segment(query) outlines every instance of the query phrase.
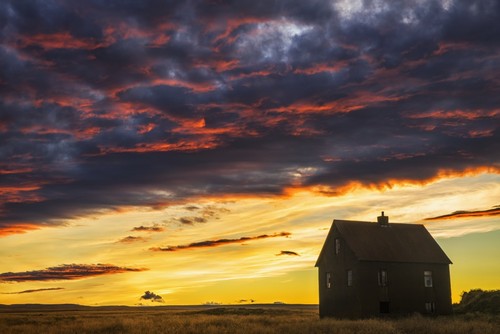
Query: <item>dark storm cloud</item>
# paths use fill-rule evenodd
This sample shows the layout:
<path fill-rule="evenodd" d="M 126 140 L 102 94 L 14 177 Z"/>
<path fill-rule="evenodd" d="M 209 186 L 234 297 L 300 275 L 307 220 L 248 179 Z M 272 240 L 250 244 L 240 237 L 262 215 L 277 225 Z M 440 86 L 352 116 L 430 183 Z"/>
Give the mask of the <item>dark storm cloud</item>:
<path fill-rule="evenodd" d="M 21 272 L 8 272 L 0 274 L 0 282 L 6 283 L 9 282 L 45 281 L 66 280 L 76 280 L 90 277 L 131 272 L 140 272 L 148 269 L 142 268 L 135 268 L 121 267 L 109 264 L 65 264 L 47 268 L 46 269 Z"/>
<path fill-rule="evenodd" d="M 193 249 L 198 248 L 208 248 L 221 246 L 229 244 L 239 243 L 243 243 L 249 241 L 271 238 L 280 237 L 288 237 L 292 234 L 288 232 L 281 232 L 281 233 L 258 235 L 260 236 L 243 237 L 234 239 L 225 239 L 209 240 L 183 245 L 172 246 L 162 247 L 154 247 L 149 250 L 156 251 L 173 252 L 181 250 Z"/>
<path fill-rule="evenodd" d="M 40 292 L 51 291 L 63 290 L 65 288 L 61 288 L 59 287 L 57 288 L 48 288 L 34 289 L 19 291 L 18 292 L 2 293 L 3 294 L 23 294 Z"/>
<path fill-rule="evenodd" d="M 500 206 L 496 206 L 492 209 L 482 210 L 468 211 L 464 210 L 456 211 L 452 213 L 438 216 L 434 217 L 425 218 L 424 220 L 436 220 L 451 219 L 466 218 L 494 216 L 500 215 Z"/>
<path fill-rule="evenodd" d="M 65 225 L 72 219 L 128 207 L 159 208 L 205 196 L 258 195 L 280 195 L 292 187 L 317 187 L 332 195 L 344 192 L 350 184 L 377 186 L 400 181 L 425 181 L 437 177 L 443 170 L 449 173 L 479 170 L 498 172 L 499 143 L 498 121 L 500 56 L 500 4 L 495 0 L 473 1 L 380 1 L 376 2 L 316 1 L 102 1 L 95 0 L 82 2 L 56 1 L 2 1 L 0 9 L 0 236 L 52 225 Z M 218 218 L 201 213 L 179 218 L 184 225 Z"/>
<path fill-rule="evenodd" d="M 144 296 L 143 294 L 140 298 L 140 300 L 150 300 L 151 302 L 155 302 L 164 303 L 164 301 L 162 297 L 161 296 L 149 291 L 145 291 Z"/>

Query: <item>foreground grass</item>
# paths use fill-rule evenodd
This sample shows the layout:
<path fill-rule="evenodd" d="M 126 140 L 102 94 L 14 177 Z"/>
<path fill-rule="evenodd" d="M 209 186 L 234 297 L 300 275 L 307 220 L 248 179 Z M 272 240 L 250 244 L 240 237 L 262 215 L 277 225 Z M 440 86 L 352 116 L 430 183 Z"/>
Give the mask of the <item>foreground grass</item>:
<path fill-rule="evenodd" d="M 367 319 L 363 320 L 319 319 L 317 310 L 310 308 L 288 307 L 227 308 L 161 309 L 149 308 L 145 309 L 105 310 L 98 309 L 92 310 L 27 311 L 3 312 L 0 316 L 0 333 L 6 334 L 15 333 L 123 333 L 266 333 L 286 333 L 379 334 L 415 334 L 419 333 L 434 334 L 496 334 L 500 333 L 500 316 L 468 315 L 430 318 L 417 315 L 399 319 Z"/>

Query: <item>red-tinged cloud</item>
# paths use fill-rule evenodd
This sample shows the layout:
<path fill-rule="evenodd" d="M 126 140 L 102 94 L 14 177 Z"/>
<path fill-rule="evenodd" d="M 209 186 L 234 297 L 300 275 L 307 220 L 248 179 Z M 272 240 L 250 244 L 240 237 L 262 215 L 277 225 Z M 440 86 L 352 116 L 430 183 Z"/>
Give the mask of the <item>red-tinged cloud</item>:
<path fill-rule="evenodd" d="M 299 253 L 293 251 L 289 251 L 285 250 L 284 252 L 283 250 L 279 253 L 275 255 L 278 256 L 284 256 L 282 255 L 289 256 L 300 256 L 300 254 L 297 254 Z"/>
<path fill-rule="evenodd" d="M 58 287 L 56 288 L 49 288 L 33 289 L 20 291 L 16 292 L 2 293 L 3 294 L 20 294 L 35 293 L 39 292 L 52 291 L 62 290 L 65 288 Z"/>
<path fill-rule="evenodd" d="M 21 272 L 8 272 L 0 274 L 0 283 L 17 282 L 42 281 L 75 280 L 99 276 L 117 274 L 131 272 L 139 272 L 149 270 L 145 268 L 137 268 L 121 267 L 109 264 L 65 264 L 47 268 L 46 269 Z"/>
<path fill-rule="evenodd" d="M 7 224 L 3 225 L 0 229 L 0 237 L 3 237 L 8 235 L 17 234 L 21 234 L 41 228 L 42 226 L 35 224 L 31 224 L 29 223 L 25 224 L 19 223 L 15 223 L 17 224 Z"/>
<path fill-rule="evenodd" d="M 245 242 L 263 239 L 279 237 L 288 237 L 292 234 L 288 232 L 283 232 L 279 233 L 271 234 L 267 234 L 256 236 L 246 237 L 242 237 L 234 239 L 225 239 L 209 240 L 182 245 L 162 247 L 154 247 L 149 250 L 156 251 L 173 252 L 183 250 L 193 249 L 200 248 L 208 248 L 217 247 L 229 244 L 241 243 L 245 243 Z"/>
<path fill-rule="evenodd" d="M 398 2 L 383 0 L 353 7 L 345 1 L 276 0 L 271 7 L 264 1 L 237 1 L 228 6 L 216 1 L 159 1 L 155 0 L 52 2 L 4 0 L 0 6 L 0 21 L 9 29 L 0 29 L 0 83 L 0 236 L 51 226 L 65 226 L 75 218 L 139 208 L 157 208 L 205 197 L 224 198 L 282 196 L 296 189 L 314 189 L 333 196 L 361 187 L 382 188 L 401 183 L 423 183 L 443 177 L 442 170 L 458 176 L 467 171 L 498 172 L 499 133 L 498 122 L 500 63 L 498 33 L 500 29 L 500 2 L 487 0 L 455 1 L 431 0 Z"/>
<path fill-rule="evenodd" d="M 24 48 L 29 47 L 37 46 L 47 50 L 52 49 L 94 49 L 105 46 L 101 44 L 97 44 L 95 40 L 83 38 L 81 39 L 76 38 L 68 32 L 58 32 L 60 33 L 48 34 L 39 34 L 28 36 L 25 39 L 18 41 L 20 47 Z"/>
<path fill-rule="evenodd" d="M 462 210 L 453 212 L 453 213 L 438 216 L 434 217 L 425 218 L 424 220 L 430 221 L 435 220 L 456 219 L 465 218 L 478 218 L 483 217 L 496 216 L 500 215 L 500 206 L 495 206 L 494 208 L 486 210 L 468 211 Z"/>

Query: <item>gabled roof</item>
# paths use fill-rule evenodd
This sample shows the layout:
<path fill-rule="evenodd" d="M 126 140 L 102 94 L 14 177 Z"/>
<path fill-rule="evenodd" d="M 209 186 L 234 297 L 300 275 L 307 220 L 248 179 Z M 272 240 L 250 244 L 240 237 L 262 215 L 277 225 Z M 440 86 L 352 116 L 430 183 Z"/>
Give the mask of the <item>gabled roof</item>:
<path fill-rule="evenodd" d="M 356 221 L 338 220 L 334 220 L 327 239 L 331 238 L 333 229 L 336 228 L 349 248 L 353 251 L 357 259 L 361 261 L 397 262 L 418 263 L 425 263 L 448 264 L 452 263 L 434 239 L 423 225 L 392 223 L 387 226 L 382 226 L 377 223 Z M 327 243 L 326 241 L 316 263 L 317 267 L 324 252 L 329 250 L 324 249 Z"/>

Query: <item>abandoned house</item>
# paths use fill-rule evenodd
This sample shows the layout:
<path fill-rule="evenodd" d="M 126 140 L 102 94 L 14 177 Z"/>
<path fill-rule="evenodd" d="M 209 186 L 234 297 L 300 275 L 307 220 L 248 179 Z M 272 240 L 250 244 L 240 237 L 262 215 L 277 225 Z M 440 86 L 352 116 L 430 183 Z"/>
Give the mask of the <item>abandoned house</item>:
<path fill-rule="evenodd" d="M 319 269 L 319 303 L 320 317 L 330 316 L 349 317 L 365 317 L 386 314 L 406 314 L 415 312 L 431 314 L 448 314 L 452 312 L 449 266 L 451 261 L 423 225 L 409 224 L 389 223 L 389 217 L 382 212 L 377 223 L 356 221 L 334 220 L 315 266 Z"/>

